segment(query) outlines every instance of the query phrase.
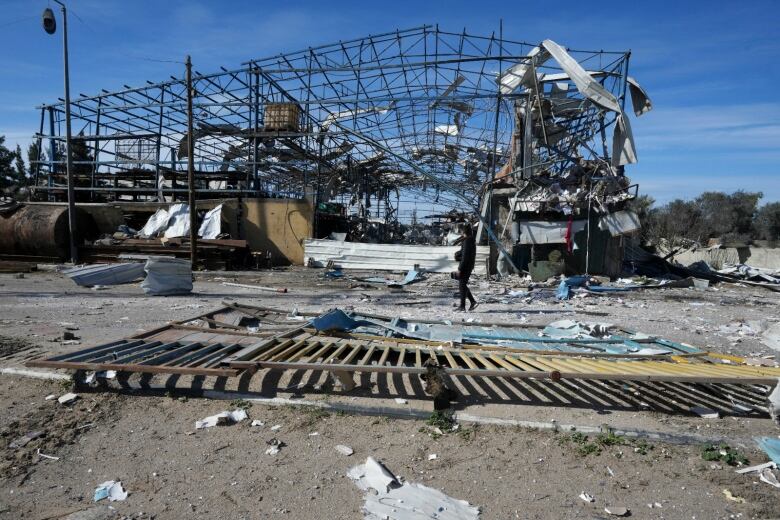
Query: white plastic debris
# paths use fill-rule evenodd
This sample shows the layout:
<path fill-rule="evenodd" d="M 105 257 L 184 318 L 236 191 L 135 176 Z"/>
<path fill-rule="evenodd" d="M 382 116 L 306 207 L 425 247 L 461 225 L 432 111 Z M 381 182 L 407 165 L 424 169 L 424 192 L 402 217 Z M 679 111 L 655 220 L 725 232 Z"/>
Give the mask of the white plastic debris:
<path fill-rule="evenodd" d="M 47 401 L 51 400 L 56 399 L 57 396 L 54 394 L 50 394 L 45 397 L 46 402 Z"/>
<path fill-rule="evenodd" d="M 755 472 L 759 472 L 767 468 L 775 468 L 776 464 L 772 461 L 770 461 L 765 463 L 735 470 L 735 473 L 742 474 L 752 473 Z"/>
<path fill-rule="evenodd" d="M 690 408 L 691 412 L 696 414 L 703 418 L 708 419 L 717 419 L 720 417 L 720 413 L 716 410 L 705 407 L 695 406 Z"/>
<path fill-rule="evenodd" d="M 765 468 L 760 471 L 759 476 L 760 480 L 777 488 L 780 488 L 780 481 L 778 481 L 777 477 L 771 468 Z"/>
<path fill-rule="evenodd" d="M 269 429 L 272 431 L 278 431 L 281 427 L 282 426 L 278 424 L 273 426 Z"/>
<path fill-rule="evenodd" d="M 198 236 L 204 239 L 215 239 L 221 234 L 222 204 L 221 204 L 206 213 L 198 231 Z"/>
<path fill-rule="evenodd" d="M 371 457 L 368 457 L 365 464 L 353 467 L 347 474 L 351 479 L 355 480 L 358 487 L 363 490 L 374 489 L 382 494 L 388 491 L 391 484 L 398 484 L 395 478 L 386 468 Z"/>
<path fill-rule="evenodd" d="M 629 509 L 622 507 L 611 506 L 605 508 L 604 511 L 609 514 L 615 516 L 627 516 L 629 513 Z"/>
<path fill-rule="evenodd" d="M 398 404 L 406 404 L 409 402 L 405 399 L 401 398 L 395 398 L 395 402 Z"/>
<path fill-rule="evenodd" d="M 277 439 L 275 437 L 268 442 L 269 448 L 264 452 L 267 454 L 273 456 L 277 455 L 285 444 Z"/>
<path fill-rule="evenodd" d="M 429 454 L 428 456 L 428 460 L 430 461 L 438 459 L 437 458 L 437 454 Z"/>
<path fill-rule="evenodd" d="M 37 455 L 42 458 L 44 458 L 50 460 L 58 461 L 60 458 L 58 457 L 42 453 L 39 448 L 38 450 L 37 448 Z"/>
<path fill-rule="evenodd" d="M 773 390 L 768 397 L 768 410 L 772 419 L 776 424 L 780 426 L 780 378 L 778 378 L 778 382 Z"/>
<path fill-rule="evenodd" d="M 167 228 L 164 233 L 164 237 L 167 238 L 184 237 L 189 235 L 190 227 L 189 204 L 179 203 L 171 206 L 168 212 L 169 217 L 167 223 Z"/>
<path fill-rule="evenodd" d="M 480 515 L 479 509 L 462 500 L 455 499 L 435 489 L 419 484 L 406 482 L 401 485 L 387 469 L 369 456 L 364 464 L 349 469 L 348 476 L 353 479 L 358 487 L 365 492 L 363 509 L 364 513 L 364 520 L 410 520 L 414 518 L 429 518 L 441 520 L 476 520 Z"/>
<path fill-rule="evenodd" d="M 151 238 L 155 237 L 167 227 L 169 218 L 169 214 L 166 209 L 160 208 L 151 216 L 139 233 L 140 238 Z"/>
<path fill-rule="evenodd" d="M 111 481 L 106 481 L 99 485 L 94 492 L 94 501 L 96 502 L 106 498 L 110 501 L 122 501 L 127 498 L 128 494 L 122 487 L 121 482 Z"/>
<path fill-rule="evenodd" d="M 583 492 L 578 496 L 580 497 L 583 501 L 591 503 L 595 501 L 595 498 L 591 495 L 587 493 Z"/>
<path fill-rule="evenodd" d="M 255 427 L 260 427 L 264 426 L 264 422 L 261 421 L 256 419 L 251 422 L 250 426 Z"/>
<path fill-rule="evenodd" d="M 247 418 L 247 414 L 245 410 L 241 409 L 239 409 L 232 411 L 224 411 L 215 415 L 207 417 L 201 420 L 196 421 L 195 426 L 196 429 L 201 429 L 221 425 L 228 425 L 240 422 Z"/>
<path fill-rule="evenodd" d="M 105 371 L 91 372 L 85 377 L 84 382 L 87 384 L 91 384 L 97 379 L 116 379 L 117 372 L 113 370 L 107 370 Z"/>
<path fill-rule="evenodd" d="M 342 454 L 346 456 L 351 456 L 354 452 L 354 451 L 351 447 L 344 445 L 335 445 L 335 450 Z"/>
<path fill-rule="evenodd" d="M 78 398 L 78 394 L 72 393 L 66 393 L 58 398 L 58 402 L 61 404 L 69 404 L 76 400 Z"/>
<path fill-rule="evenodd" d="M 766 329 L 761 336 L 761 342 L 765 345 L 774 350 L 780 351 L 780 323 L 775 323 Z"/>

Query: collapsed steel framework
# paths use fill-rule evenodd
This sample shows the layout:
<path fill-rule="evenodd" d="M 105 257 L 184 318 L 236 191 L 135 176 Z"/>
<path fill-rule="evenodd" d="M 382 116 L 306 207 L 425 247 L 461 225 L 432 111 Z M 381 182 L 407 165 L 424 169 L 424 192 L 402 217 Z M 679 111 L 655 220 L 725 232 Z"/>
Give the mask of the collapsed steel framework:
<path fill-rule="evenodd" d="M 477 207 L 484 187 L 493 185 L 500 168 L 504 181 L 517 184 L 536 170 L 561 173 L 581 159 L 610 162 L 605 136 L 608 128 L 620 124 L 620 113 L 607 110 L 570 85 L 573 81 L 559 64 L 538 59 L 539 46 L 503 38 L 503 34 L 484 36 L 443 31 L 436 26 L 425 26 L 352 40 L 246 62 L 239 68 L 208 74 L 194 73 L 194 155 L 198 198 L 237 194 L 248 197 L 307 197 L 323 202 L 342 196 L 365 210 L 373 199 L 393 207 L 391 195 L 418 198 L 462 209 Z M 173 76 L 167 81 L 90 96 L 82 95 L 72 101 L 76 187 L 80 200 L 171 200 L 187 191 L 187 88 L 184 80 Z M 35 190 L 52 200 L 64 198 L 64 103 L 40 105 L 39 160 L 35 164 Z M 623 108 L 627 91 L 629 52 L 568 51 Z M 523 124 L 522 115 L 538 109 L 539 117 Z M 523 139 L 537 143 L 533 148 L 517 146 Z M 530 68 L 532 83 L 521 78 Z M 544 97 L 558 102 L 542 107 Z"/>

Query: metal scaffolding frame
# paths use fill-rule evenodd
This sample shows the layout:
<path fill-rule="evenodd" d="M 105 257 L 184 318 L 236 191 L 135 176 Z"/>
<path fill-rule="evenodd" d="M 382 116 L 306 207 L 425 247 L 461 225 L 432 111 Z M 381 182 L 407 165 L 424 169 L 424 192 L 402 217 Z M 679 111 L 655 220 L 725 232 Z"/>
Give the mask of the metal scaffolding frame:
<path fill-rule="evenodd" d="M 493 184 L 498 169 L 512 163 L 518 106 L 532 102 L 528 88 L 502 94 L 499 77 L 517 63 L 528 62 L 533 44 L 503 38 L 502 31 L 486 36 L 443 31 L 436 26 L 421 26 L 249 61 L 234 69 L 224 69 L 208 74 L 194 73 L 194 156 L 198 197 L 205 198 L 232 194 L 249 197 L 308 197 L 322 203 L 340 196 L 366 211 L 372 200 L 392 209 L 400 198 L 433 201 L 460 209 L 475 209 L 485 186 Z M 79 200 L 171 200 L 186 193 L 187 149 L 186 85 L 182 75 L 166 81 L 76 97 L 71 103 L 75 146 L 74 169 Z M 551 171 L 563 171 L 578 158 L 606 158 L 605 130 L 616 123 L 617 116 L 592 103 L 575 89 L 560 89 L 567 78 L 540 83 L 535 90 L 565 97 L 567 115 L 556 122 L 568 137 L 538 151 L 533 160 Z M 65 198 L 65 174 L 63 146 L 64 102 L 41 105 L 40 129 L 35 138 L 48 156 L 34 163 L 35 190 L 52 201 Z M 569 51 L 571 55 L 623 104 L 625 98 L 629 52 Z M 535 69 L 541 79 L 563 72 L 558 63 L 546 62 Z"/>

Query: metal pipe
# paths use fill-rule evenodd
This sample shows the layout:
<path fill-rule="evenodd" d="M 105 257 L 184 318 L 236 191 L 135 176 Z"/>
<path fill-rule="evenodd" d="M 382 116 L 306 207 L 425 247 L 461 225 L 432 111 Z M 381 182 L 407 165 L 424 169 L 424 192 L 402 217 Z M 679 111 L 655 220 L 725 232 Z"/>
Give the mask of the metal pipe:
<path fill-rule="evenodd" d="M 188 154 L 188 179 L 189 201 L 190 237 L 190 251 L 192 268 L 195 269 L 197 254 L 196 208 L 195 187 L 194 164 L 193 111 L 192 64 L 190 56 L 187 54 L 186 61 L 187 104 L 187 116 L 188 136 L 187 140 Z"/>

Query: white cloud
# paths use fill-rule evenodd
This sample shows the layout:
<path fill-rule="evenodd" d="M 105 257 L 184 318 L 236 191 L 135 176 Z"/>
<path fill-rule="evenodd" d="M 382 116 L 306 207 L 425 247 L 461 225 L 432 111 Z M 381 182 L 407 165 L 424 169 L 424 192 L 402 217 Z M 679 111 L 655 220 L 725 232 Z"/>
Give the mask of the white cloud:
<path fill-rule="evenodd" d="M 668 108 L 660 108 L 639 119 L 634 126 L 637 143 L 640 153 L 659 152 L 684 153 L 706 150 L 717 152 L 727 152 L 733 154 L 752 153 L 758 150 L 775 150 L 780 142 L 780 103 L 755 103 L 751 104 L 715 105 Z"/>

